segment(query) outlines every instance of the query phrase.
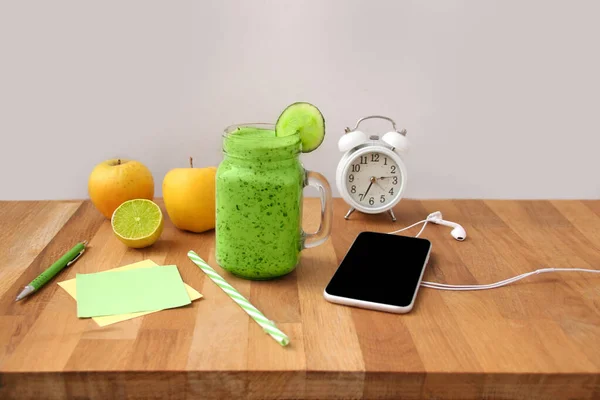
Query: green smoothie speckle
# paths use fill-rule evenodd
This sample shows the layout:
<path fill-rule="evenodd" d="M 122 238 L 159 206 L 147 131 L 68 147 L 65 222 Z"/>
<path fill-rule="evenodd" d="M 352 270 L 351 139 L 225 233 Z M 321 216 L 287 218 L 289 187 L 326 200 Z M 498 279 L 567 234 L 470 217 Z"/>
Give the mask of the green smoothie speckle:
<path fill-rule="evenodd" d="M 246 127 L 242 127 L 225 137 L 223 147 L 226 156 L 217 170 L 216 185 L 217 214 L 216 219 L 216 258 L 220 266 L 234 274 L 251 279 L 269 279 L 284 275 L 292 271 L 298 262 L 302 239 L 301 224 L 302 211 L 300 207 L 304 180 L 304 170 L 299 160 L 300 141 L 298 136 L 276 137 L 273 130 Z"/>

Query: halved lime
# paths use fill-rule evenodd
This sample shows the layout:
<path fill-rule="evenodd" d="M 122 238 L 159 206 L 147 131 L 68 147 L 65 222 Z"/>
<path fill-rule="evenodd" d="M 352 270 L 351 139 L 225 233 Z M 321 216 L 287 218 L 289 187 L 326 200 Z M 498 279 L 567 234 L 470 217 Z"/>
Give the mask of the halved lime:
<path fill-rule="evenodd" d="M 163 216 L 160 207 L 152 201 L 144 199 L 134 199 L 122 203 L 114 212 L 112 216 L 111 223 L 113 231 L 120 240 L 129 247 L 136 248 L 140 248 L 147 247 L 155 243 L 159 238 L 163 229 Z"/>
<path fill-rule="evenodd" d="M 319 147 L 324 140 L 325 132 L 325 121 L 323 115 L 317 107 L 309 103 L 303 102 L 298 102 L 290 105 L 282 112 L 277 121 L 275 131 L 277 136 L 282 137 L 299 134 L 302 145 L 302 152 L 307 153 L 312 151 Z"/>

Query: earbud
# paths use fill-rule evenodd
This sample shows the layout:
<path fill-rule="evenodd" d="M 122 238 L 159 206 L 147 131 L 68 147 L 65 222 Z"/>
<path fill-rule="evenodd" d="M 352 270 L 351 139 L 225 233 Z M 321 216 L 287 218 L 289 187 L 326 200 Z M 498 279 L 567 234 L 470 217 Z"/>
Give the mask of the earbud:
<path fill-rule="evenodd" d="M 461 241 L 465 239 L 467 235 L 465 229 L 459 224 L 449 221 L 443 220 L 442 215 L 440 211 L 435 211 L 437 212 L 432 213 L 427 217 L 427 221 L 435 224 L 447 226 L 453 228 L 451 234 L 456 240 Z"/>
<path fill-rule="evenodd" d="M 392 147 L 396 153 L 400 155 L 404 155 L 408 153 L 409 147 L 409 142 L 405 135 L 407 131 L 403 130 L 402 132 L 392 131 L 388 132 L 384 134 L 381 140 L 383 141 Z"/>
<path fill-rule="evenodd" d="M 368 139 L 366 134 L 360 131 L 352 131 L 345 134 L 339 139 L 338 144 L 338 148 L 340 152 L 345 152 L 354 148 L 366 142 Z"/>
<path fill-rule="evenodd" d="M 437 211 L 432 213 L 427 216 L 427 221 L 429 222 L 433 222 L 433 220 L 439 219 L 439 220 L 443 219 L 442 213 L 439 211 Z"/>
<path fill-rule="evenodd" d="M 455 239 L 459 241 L 463 241 L 466 237 L 466 232 L 462 226 L 456 223 L 448 221 L 443 220 L 439 220 L 437 221 L 433 221 L 435 224 L 448 226 L 454 228 L 452 229 L 451 234 Z"/>

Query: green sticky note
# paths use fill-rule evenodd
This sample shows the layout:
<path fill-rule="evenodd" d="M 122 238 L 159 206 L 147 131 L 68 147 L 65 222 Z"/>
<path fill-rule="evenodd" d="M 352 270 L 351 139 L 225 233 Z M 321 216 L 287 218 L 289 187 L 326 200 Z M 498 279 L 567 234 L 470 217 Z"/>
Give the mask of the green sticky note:
<path fill-rule="evenodd" d="M 130 270 L 76 275 L 77 311 L 77 317 L 95 317 L 136 312 L 153 311 L 183 306 L 192 303 L 176 266 L 157 266 Z"/>

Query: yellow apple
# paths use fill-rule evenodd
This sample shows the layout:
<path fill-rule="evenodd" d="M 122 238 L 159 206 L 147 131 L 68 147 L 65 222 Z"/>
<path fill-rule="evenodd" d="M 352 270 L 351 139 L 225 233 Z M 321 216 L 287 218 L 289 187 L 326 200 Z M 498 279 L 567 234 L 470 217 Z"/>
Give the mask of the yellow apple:
<path fill-rule="evenodd" d="M 106 218 L 110 219 L 115 209 L 121 205 L 124 201 L 135 199 L 145 199 L 152 200 L 154 195 L 154 183 L 152 175 L 149 169 L 143 164 L 137 161 L 122 159 L 110 159 L 96 165 L 89 177 L 88 184 L 88 192 L 91 200 L 94 205 Z"/>
<path fill-rule="evenodd" d="M 180 229 L 195 232 L 202 232 L 215 228 L 215 181 L 216 167 L 194 168 L 190 157 L 190 168 L 174 168 L 165 175 L 162 186 L 165 208 L 173 224 Z"/>

